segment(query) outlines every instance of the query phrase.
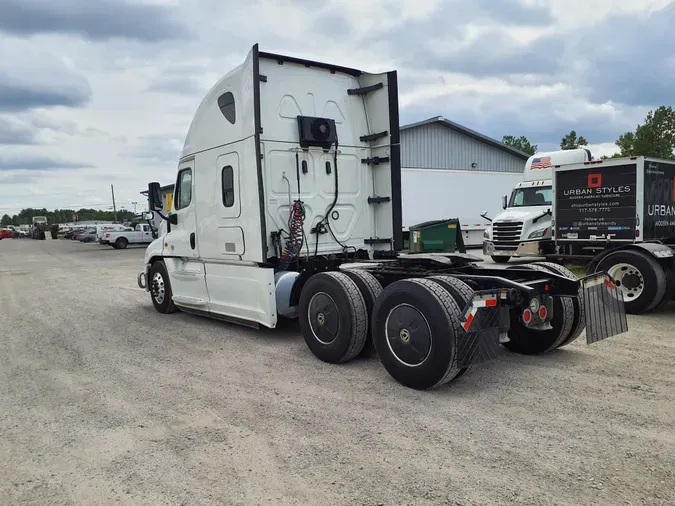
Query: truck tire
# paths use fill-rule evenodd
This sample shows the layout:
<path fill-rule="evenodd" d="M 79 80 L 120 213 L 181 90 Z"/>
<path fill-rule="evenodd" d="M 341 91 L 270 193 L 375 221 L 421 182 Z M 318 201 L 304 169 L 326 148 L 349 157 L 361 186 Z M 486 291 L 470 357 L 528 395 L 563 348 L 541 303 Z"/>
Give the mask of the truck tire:
<path fill-rule="evenodd" d="M 386 287 L 376 302 L 372 317 L 372 330 L 373 340 L 379 359 L 389 374 L 404 386 L 419 390 L 431 389 L 445 384 L 458 375 L 456 342 L 460 325 L 460 309 L 452 297 L 439 283 L 426 279 L 404 279 L 395 282 Z"/>
<path fill-rule="evenodd" d="M 665 269 L 666 279 L 666 290 L 663 298 L 661 302 L 657 304 L 653 311 L 659 311 L 671 301 L 675 298 L 675 270 L 672 268 Z"/>
<path fill-rule="evenodd" d="M 367 313 L 370 319 L 376 301 L 383 289 L 376 277 L 366 270 L 358 269 L 346 269 L 342 271 L 355 282 L 361 293 L 365 301 Z M 376 355 L 376 351 L 372 339 L 372 330 L 370 324 L 368 326 L 366 342 L 359 356 L 366 357 L 372 357 Z"/>
<path fill-rule="evenodd" d="M 128 245 L 128 241 L 125 237 L 120 237 L 115 241 L 114 245 L 115 249 L 125 249 Z"/>
<path fill-rule="evenodd" d="M 522 313 L 521 308 L 515 307 L 510 310 L 510 328 L 508 332 L 509 342 L 502 343 L 504 347 L 513 352 L 528 355 L 534 355 L 548 352 L 560 346 L 571 333 L 575 314 L 572 298 L 568 297 L 553 297 L 553 318 L 550 323 L 552 328 L 547 330 L 537 330 L 526 327 L 522 321 Z M 525 267 L 544 272 L 551 272 L 538 264 L 525 264 L 517 267 Z"/>
<path fill-rule="evenodd" d="M 461 311 L 473 297 L 474 291 L 471 287 L 461 280 L 451 276 L 434 276 L 426 278 L 440 284 L 454 299 Z M 467 373 L 471 368 L 471 366 L 461 368 L 455 377 L 450 380 L 451 381 L 457 379 Z M 460 325 L 459 334 L 465 333 L 464 329 Z"/>
<path fill-rule="evenodd" d="M 150 270 L 148 280 L 152 302 L 156 310 L 161 313 L 166 314 L 174 313 L 178 311 L 172 299 L 172 291 L 169 276 L 164 262 L 160 260 L 153 263 Z"/>
<path fill-rule="evenodd" d="M 509 262 L 510 258 L 509 256 L 491 256 L 491 259 L 496 263 L 500 264 L 504 264 Z"/>
<path fill-rule="evenodd" d="M 601 260 L 596 267 L 596 272 L 606 272 L 613 278 L 623 294 L 625 310 L 628 314 L 641 314 L 653 310 L 658 304 L 662 302 L 666 294 L 667 284 L 666 273 L 657 260 L 647 253 L 636 250 L 623 250 L 608 255 Z"/>
<path fill-rule="evenodd" d="M 578 298 L 568 298 L 571 300 L 574 310 L 574 317 L 570 333 L 558 347 L 558 348 L 566 346 L 576 340 L 585 328 L 585 320 L 583 294 L 583 290 L 580 286 Z M 563 266 L 552 262 L 537 262 L 533 265 L 539 265 L 552 272 L 560 274 L 570 279 L 578 280 L 577 276 L 571 271 Z"/>
<path fill-rule="evenodd" d="M 299 306 L 299 321 L 304 340 L 312 353 L 321 360 L 328 363 L 342 363 L 355 358 L 363 349 L 367 336 L 369 319 L 364 298 L 356 283 L 348 276 L 341 272 L 324 272 L 313 275 L 305 284 L 300 295 Z"/>

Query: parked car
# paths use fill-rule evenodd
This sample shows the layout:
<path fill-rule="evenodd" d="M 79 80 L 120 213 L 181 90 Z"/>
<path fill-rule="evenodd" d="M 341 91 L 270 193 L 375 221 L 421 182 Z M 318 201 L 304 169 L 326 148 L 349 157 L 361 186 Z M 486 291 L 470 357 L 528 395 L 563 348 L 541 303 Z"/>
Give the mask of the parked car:
<path fill-rule="evenodd" d="M 76 229 L 71 229 L 66 235 L 66 237 L 72 240 L 77 240 L 78 235 L 84 233 L 84 229 L 80 228 L 74 228 Z"/>
<path fill-rule="evenodd" d="M 75 237 L 78 241 L 87 243 L 94 242 L 96 237 L 96 229 L 89 229 L 79 234 Z"/>
<path fill-rule="evenodd" d="M 12 238 L 12 230 L 5 228 L 1 228 L 0 231 L 0 239 L 7 238 Z"/>

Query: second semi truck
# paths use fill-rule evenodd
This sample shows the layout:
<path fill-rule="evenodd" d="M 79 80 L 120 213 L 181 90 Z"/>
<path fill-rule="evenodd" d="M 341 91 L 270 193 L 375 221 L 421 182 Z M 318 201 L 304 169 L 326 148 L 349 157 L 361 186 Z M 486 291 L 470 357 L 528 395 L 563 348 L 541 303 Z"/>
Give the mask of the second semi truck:
<path fill-rule="evenodd" d="M 552 191 L 552 173 L 555 168 L 592 160 L 592 155 L 588 149 L 577 149 L 535 154 L 528 159 L 523 170 L 522 180 L 514 188 L 510 196 L 503 196 L 502 211 L 492 219 L 492 224 L 484 231 L 483 248 L 484 254 L 489 255 L 496 263 L 506 263 L 512 258 L 545 256 L 553 252 L 553 241 L 551 223 Z"/>

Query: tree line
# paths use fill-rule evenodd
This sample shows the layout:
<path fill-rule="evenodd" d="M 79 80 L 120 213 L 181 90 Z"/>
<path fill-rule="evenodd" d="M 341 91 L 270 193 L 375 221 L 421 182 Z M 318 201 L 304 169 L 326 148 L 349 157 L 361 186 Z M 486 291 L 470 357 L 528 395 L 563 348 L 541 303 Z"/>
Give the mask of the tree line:
<path fill-rule="evenodd" d="M 647 114 L 643 124 L 638 124 L 635 131 L 622 134 L 615 142 L 620 151 L 610 156 L 605 155 L 600 158 L 604 159 L 634 156 L 647 156 L 665 159 L 675 159 L 675 110 L 670 106 L 660 106 L 655 111 L 650 110 Z M 537 153 L 537 145 L 532 143 L 524 136 L 517 137 L 508 135 L 503 137 L 501 142 L 531 155 Z M 575 149 L 588 145 L 588 141 L 582 136 L 578 135 L 574 129 L 561 138 L 560 149 Z"/>
<path fill-rule="evenodd" d="M 4 214 L 0 220 L 0 224 L 4 227 L 11 225 L 17 226 L 25 224 L 32 224 L 32 218 L 36 216 L 45 216 L 50 224 L 59 223 L 69 223 L 73 221 L 115 221 L 115 212 L 83 208 L 78 210 L 64 209 L 59 209 L 52 211 L 45 209 L 40 209 L 28 208 L 20 210 L 20 213 L 12 216 Z M 116 216 L 118 222 L 126 222 L 133 221 L 135 215 L 132 211 L 124 210 L 118 210 Z M 72 220 L 75 215 L 76 220 Z"/>

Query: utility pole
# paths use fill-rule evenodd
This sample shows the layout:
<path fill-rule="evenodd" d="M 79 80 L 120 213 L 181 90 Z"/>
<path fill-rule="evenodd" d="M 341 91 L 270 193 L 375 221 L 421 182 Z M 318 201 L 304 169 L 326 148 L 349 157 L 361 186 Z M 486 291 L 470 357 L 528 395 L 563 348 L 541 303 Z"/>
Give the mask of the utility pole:
<path fill-rule="evenodd" d="M 113 206 L 114 214 L 114 221 L 117 222 L 117 212 L 115 203 L 114 188 L 112 184 L 111 185 L 111 189 Z"/>

